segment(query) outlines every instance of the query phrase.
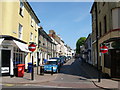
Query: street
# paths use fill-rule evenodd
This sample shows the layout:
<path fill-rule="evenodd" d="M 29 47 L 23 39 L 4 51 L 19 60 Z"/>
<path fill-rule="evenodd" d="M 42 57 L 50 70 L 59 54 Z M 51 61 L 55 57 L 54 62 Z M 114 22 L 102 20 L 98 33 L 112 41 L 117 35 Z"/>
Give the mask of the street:
<path fill-rule="evenodd" d="M 98 87 L 96 87 L 90 79 L 90 78 L 85 69 L 86 67 L 85 68 L 83 61 L 82 63 L 81 59 L 72 59 L 70 60 L 62 66 L 60 72 L 56 74 L 50 75 L 52 74 L 46 73 L 45 74 L 43 77 L 42 75 L 43 78 L 47 76 L 48 79 L 49 77 L 49 80 L 47 81 L 42 82 L 33 82 L 31 81 L 27 83 L 28 82 L 24 83 L 19 83 L 19 82 L 15 84 L 16 83 L 11 84 L 13 83 L 9 84 L 5 84 L 4 83 L 3 88 L 72 88 L 76 89 L 78 88 L 82 89 L 82 88 L 86 89 L 87 88 L 92 89 L 96 88 L 98 89 Z M 38 80 L 35 81 L 39 80 L 38 79 L 37 78 L 41 77 L 40 75 L 39 77 L 35 78 Z M 84 65 L 84 69 L 83 67 Z M 3 80 L 4 82 L 4 79 Z"/>

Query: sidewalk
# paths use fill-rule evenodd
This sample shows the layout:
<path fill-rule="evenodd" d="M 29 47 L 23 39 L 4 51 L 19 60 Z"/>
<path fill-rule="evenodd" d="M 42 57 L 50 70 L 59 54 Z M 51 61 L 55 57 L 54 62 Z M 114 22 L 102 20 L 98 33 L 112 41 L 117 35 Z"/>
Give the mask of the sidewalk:
<path fill-rule="evenodd" d="M 35 84 L 44 82 L 48 82 L 54 80 L 57 76 L 57 74 L 52 74 L 54 75 L 48 74 L 40 75 L 40 71 L 38 76 L 37 73 L 37 69 L 35 66 L 34 71 L 35 71 L 34 74 L 34 80 L 31 80 L 31 73 L 26 73 L 25 71 L 24 76 L 25 77 L 17 77 L 15 76 L 11 78 L 10 76 L 3 76 L 2 78 L 2 82 L 0 82 L 0 83 L 5 84 Z"/>
<path fill-rule="evenodd" d="M 100 88 L 106 89 L 110 88 L 108 89 L 120 89 L 120 81 L 117 81 L 110 79 L 101 78 L 101 82 L 98 82 L 98 73 L 97 69 L 94 69 L 96 68 L 92 66 L 87 63 L 83 62 L 82 66 L 85 67 L 83 69 L 90 78 L 90 79 L 94 84 L 95 85 Z"/>

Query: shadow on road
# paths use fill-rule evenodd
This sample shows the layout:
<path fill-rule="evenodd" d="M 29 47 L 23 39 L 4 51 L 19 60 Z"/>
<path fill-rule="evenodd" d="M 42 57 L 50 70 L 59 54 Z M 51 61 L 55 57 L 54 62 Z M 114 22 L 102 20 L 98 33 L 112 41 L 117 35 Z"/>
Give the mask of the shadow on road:
<path fill-rule="evenodd" d="M 70 64 L 69 63 L 68 61 L 64 66 L 63 64 L 62 68 L 61 66 L 60 73 L 71 75 L 80 76 L 84 78 L 79 78 L 85 80 L 86 78 L 89 79 L 98 79 L 98 72 L 96 68 L 92 66 L 87 63 L 83 62 L 81 59 L 77 59 L 75 60 L 74 61 L 74 62 Z"/>

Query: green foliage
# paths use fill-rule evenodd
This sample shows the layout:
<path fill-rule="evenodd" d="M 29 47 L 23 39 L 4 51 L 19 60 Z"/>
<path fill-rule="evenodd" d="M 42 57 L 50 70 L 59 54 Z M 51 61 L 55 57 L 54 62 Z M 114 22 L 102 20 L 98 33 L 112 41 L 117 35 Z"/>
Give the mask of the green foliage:
<path fill-rule="evenodd" d="M 81 47 L 84 43 L 86 39 L 86 37 L 80 37 L 77 42 L 76 45 L 76 53 L 80 54 L 80 45 Z"/>

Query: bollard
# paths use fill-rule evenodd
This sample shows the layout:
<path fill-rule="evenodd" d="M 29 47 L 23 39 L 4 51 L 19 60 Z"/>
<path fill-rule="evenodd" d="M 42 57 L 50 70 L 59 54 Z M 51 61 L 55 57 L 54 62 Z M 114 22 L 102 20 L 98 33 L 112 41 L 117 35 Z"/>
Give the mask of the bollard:
<path fill-rule="evenodd" d="M 53 67 L 50 68 L 52 68 L 51 75 L 53 75 Z"/>

